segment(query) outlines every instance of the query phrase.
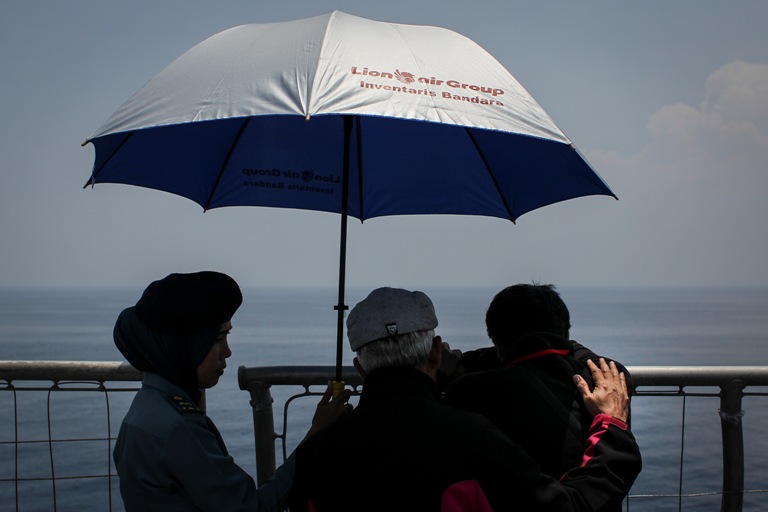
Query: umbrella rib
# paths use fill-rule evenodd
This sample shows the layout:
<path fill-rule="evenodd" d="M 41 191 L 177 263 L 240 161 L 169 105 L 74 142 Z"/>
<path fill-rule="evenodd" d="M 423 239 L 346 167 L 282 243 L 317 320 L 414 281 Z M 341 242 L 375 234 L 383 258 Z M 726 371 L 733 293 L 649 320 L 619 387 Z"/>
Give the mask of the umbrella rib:
<path fill-rule="evenodd" d="M 204 207 L 204 211 L 210 210 L 210 206 L 223 174 L 227 167 L 235 148 L 252 118 L 251 117 L 247 117 L 240 128 L 229 149 L 222 165 L 218 173 L 214 184 Z"/>
<path fill-rule="evenodd" d="M 509 218 L 515 225 L 515 218 L 509 205 L 503 193 L 495 176 L 490 168 L 483 152 L 476 140 L 472 132 L 469 128 L 465 128 L 466 133 L 472 142 L 478 154 L 482 160 L 485 168 L 488 173 L 507 212 Z"/>
<path fill-rule="evenodd" d="M 95 178 L 98 173 L 106 166 L 111 159 L 123 146 L 132 136 L 136 132 L 131 131 L 121 142 L 113 151 L 109 156 L 98 169 L 93 171 L 90 178 L 82 188 L 87 188 L 90 184 L 91 186 L 95 185 Z"/>

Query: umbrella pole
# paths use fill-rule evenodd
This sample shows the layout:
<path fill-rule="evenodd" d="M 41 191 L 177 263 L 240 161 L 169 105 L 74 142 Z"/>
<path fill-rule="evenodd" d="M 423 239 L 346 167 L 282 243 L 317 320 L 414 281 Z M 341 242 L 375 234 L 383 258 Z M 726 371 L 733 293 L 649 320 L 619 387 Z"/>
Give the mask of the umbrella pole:
<path fill-rule="evenodd" d="M 338 304 L 333 308 L 337 310 L 337 336 L 335 378 L 333 385 L 333 395 L 337 396 L 344 388 L 342 377 L 343 331 L 345 311 L 349 308 L 345 303 L 345 283 L 346 249 L 347 228 L 349 195 L 348 191 L 349 183 L 349 176 L 351 137 L 352 126 L 353 120 L 351 116 L 343 116 L 344 128 L 344 144 L 342 184 L 342 194 L 340 240 Z"/>

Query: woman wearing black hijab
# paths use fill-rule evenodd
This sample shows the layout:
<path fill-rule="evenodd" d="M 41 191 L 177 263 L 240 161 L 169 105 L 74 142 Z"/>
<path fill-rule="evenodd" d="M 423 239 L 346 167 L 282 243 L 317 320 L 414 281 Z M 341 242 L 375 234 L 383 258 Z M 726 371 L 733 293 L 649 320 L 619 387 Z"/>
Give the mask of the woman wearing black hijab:
<path fill-rule="evenodd" d="M 258 489 L 250 475 L 240 468 L 229 454 L 218 430 L 200 407 L 201 390 L 215 385 L 224 371 L 226 360 L 231 354 L 227 339 L 231 326 L 231 318 L 242 303 L 242 295 L 238 285 L 230 276 L 217 272 L 205 271 L 188 274 L 172 274 L 149 285 L 135 306 L 127 308 L 119 315 L 114 330 L 115 344 L 131 365 L 145 373 L 142 384 L 122 424 L 113 454 L 120 481 L 121 493 L 127 512 L 194 510 L 231 511 L 277 511 L 285 509 L 287 494 L 293 481 L 294 459 L 293 454 L 278 468 L 274 477 Z M 307 437 L 345 412 L 349 390 L 332 400 L 330 386 L 319 404 Z"/>

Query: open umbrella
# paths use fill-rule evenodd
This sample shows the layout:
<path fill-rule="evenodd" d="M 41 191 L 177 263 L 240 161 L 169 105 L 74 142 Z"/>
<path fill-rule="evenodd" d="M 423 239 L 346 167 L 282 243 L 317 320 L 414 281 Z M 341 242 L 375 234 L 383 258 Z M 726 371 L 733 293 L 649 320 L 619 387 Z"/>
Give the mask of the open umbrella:
<path fill-rule="evenodd" d="M 410 214 L 467 214 L 516 219 L 525 212 L 553 203 L 586 195 L 615 195 L 578 153 L 571 142 L 511 74 L 482 48 L 462 35 L 442 28 L 377 22 L 336 11 L 325 15 L 280 23 L 243 25 L 218 33 L 187 51 L 143 86 L 85 141 L 95 145 L 95 161 L 88 185 L 110 182 L 142 186 L 185 196 L 207 209 L 243 205 L 317 210 L 341 214 L 336 379 L 340 381 L 343 331 L 347 217 L 366 220 L 378 216 Z"/>

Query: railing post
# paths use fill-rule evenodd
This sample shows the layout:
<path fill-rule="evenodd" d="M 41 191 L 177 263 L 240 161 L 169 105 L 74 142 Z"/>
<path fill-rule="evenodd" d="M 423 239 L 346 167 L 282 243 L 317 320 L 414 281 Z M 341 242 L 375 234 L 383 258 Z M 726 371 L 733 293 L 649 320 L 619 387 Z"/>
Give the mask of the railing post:
<path fill-rule="evenodd" d="M 256 457 L 256 466 L 257 486 L 261 485 L 274 475 L 276 468 L 276 460 L 274 443 L 276 436 L 274 428 L 273 409 L 272 405 L 273 401 L 270 391 L 270 385 L 262 382 L 252 381 L 247 384 L 251 399 L 250 404 L 253 412 L 254 438 Z"/>
<path fill-rule="evenodd" d="M 743 424 L 742 420 L 744 413 L 742 406 L 743 389 L 745 388 L 745 382 L 741 380 L 733 380 L 721 386 L 719 415 L 721 419 L 722 445 L 723 451 L 723 493 L 721 505 L 721 512 L 741 512 L 743 505 L 744 471 Z"/>

